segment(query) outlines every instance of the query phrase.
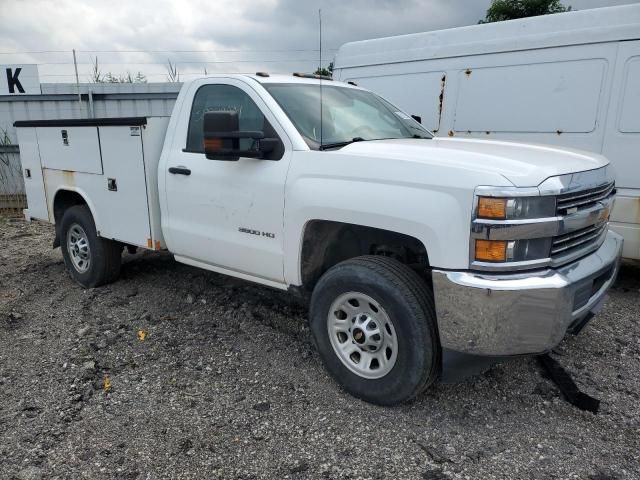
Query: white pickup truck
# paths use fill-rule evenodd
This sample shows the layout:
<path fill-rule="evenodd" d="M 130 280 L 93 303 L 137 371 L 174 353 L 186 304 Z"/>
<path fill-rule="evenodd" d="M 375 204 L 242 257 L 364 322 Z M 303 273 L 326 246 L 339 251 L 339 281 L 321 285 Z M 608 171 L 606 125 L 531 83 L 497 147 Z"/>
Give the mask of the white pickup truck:
<path fill-rule="evenodd" d="M 310 329 L 327 370 L 352 394 L 376 404 L 393 404 L 410 399 L 438 379 L 460 358 L 471 360 L 547 352 L 569 332 L 579 331 L 602 303 L 618 269 L 623 239 L 607 229 L 615 194 L 614 174 L 607 160 L 599 155 L 545 146 L 470 139 L 435 138 L 415 120 L 375 94 L 354 85 L 302 76 L 214 75 L 184 84 L 170 118 L 121 118 L 16 122 L 28 196 L 27 217 L 53 222 L 68 272 L 83 287 L 95 287 L 117 279 L 123 247 L 171 251 L 177 261 L 293 292 L 310 301 Z"/>

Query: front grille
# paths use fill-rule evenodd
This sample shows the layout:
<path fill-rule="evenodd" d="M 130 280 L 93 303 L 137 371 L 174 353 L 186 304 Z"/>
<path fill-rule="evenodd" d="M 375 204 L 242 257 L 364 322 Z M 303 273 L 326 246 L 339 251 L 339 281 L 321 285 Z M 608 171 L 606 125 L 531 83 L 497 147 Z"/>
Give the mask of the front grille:
<path fill-rule="evenodd" d="M 607 222 L 603 222 L 578 230 L 562 235 L 557 236 L 553 238 L 551 253 L 552 258 L 562 257 L 583 249 L 587 250 L 593 245 L 598 245 L 599 241 L 603 235 L 607 228 Z"/>
<path fill-rule="evenodd" d="M 566 215 L 570 209 L 580 210 L 590 207 L 605 199 L 614 193 L 614 182 L 593 188 L 559 195 L 557 198 L 557 215 Z"/>
<path fill-rule="evenodd" d="M 606 220 L 553 238 L 550 256 L 558 263 L 563 263 L 577 258 L 583 254 L 587 254 L 599 247 L 604 240 L 608 224 Z M 613 182 L 595 187 L 578 191 L 562 194 L 557 197 L 557 216 L 569 216 L 579 211 L 593 207 L 599 203 L 615 195 L 615 186 Z"/>

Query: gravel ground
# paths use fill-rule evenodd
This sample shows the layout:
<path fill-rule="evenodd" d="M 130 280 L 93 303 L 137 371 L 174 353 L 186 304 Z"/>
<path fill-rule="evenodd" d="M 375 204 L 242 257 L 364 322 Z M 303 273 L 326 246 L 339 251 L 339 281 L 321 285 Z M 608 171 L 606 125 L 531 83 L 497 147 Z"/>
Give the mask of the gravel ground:
<path fill-rule="evenodd" d="M 125 255 L 121 281 L 99 289 L 83 290 L 65 274 L 60 251 L 50 249 L 53 236 L 51 226 L 0 218 L 0 477 L 22 479 L 56 478 L 91 479 L 221 478 L 225 479 L 304 478 L 520 479 L 572 478 L 602 480 L 640 478 L 640 267 L 625 265 L 606 308 L 579 336 L 566 339 L 553 356 L 567 368 L 583 390 L 603 401 L 598 415 L 580 411 L 563 400 L 556 387 L 542 376 L 535 359 L 525 358 L 498 365 L 486 373 L 456 385 L 437 385 L 410 404 L 394 408 L 375 407 L 344 394 L 324 371 L 310 341 L 305 311 L 282 293 L 175 263 L 169 254 Z"/>

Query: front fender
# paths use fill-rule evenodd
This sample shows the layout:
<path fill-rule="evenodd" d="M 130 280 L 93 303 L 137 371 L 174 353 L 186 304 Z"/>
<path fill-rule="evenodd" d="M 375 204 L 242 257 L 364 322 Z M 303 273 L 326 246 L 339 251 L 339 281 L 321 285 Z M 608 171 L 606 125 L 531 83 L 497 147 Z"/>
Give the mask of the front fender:
<path fill-rule="evenodd" d="M 403 184 L 342 178 L 299 177 L 287 189 L 287 199 L 285 213 L 285 253 L 284 272 L 287 283 L 301 286 L 302 280 L 300 266 L 304 233 L 307 223 L 312 220 L 326 220 L 382 229 L 407 235 L 420 240 L 427 250 L 431 266 L 442 268 L 468 268 L 469 230 L 473 193 L 465 189 L 449 189 L 427 188 L 407 182 Z"/>

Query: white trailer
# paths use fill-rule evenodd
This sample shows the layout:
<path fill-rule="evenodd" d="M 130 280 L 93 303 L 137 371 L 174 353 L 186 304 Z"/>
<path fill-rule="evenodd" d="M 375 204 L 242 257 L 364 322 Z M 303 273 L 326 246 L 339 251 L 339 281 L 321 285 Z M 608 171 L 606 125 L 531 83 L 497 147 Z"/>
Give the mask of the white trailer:
<path fill-rule="evenodd" d="M 625 238 L 623 257 L 640 259 L 640 74 L 640 5 L 626 5 L 529 18 L 525 19 L 348 43 L 339 48 L 335 61 L 334 78 L 344 81 L 350 81 L 379 93 L 406 111 L 420 116 L 424 125 L 441 136 L 510 140 L 556 145 L 602 153 L 611 161 L 616 170 L 617 201 L 611 219 L 611 228 Z"/>

